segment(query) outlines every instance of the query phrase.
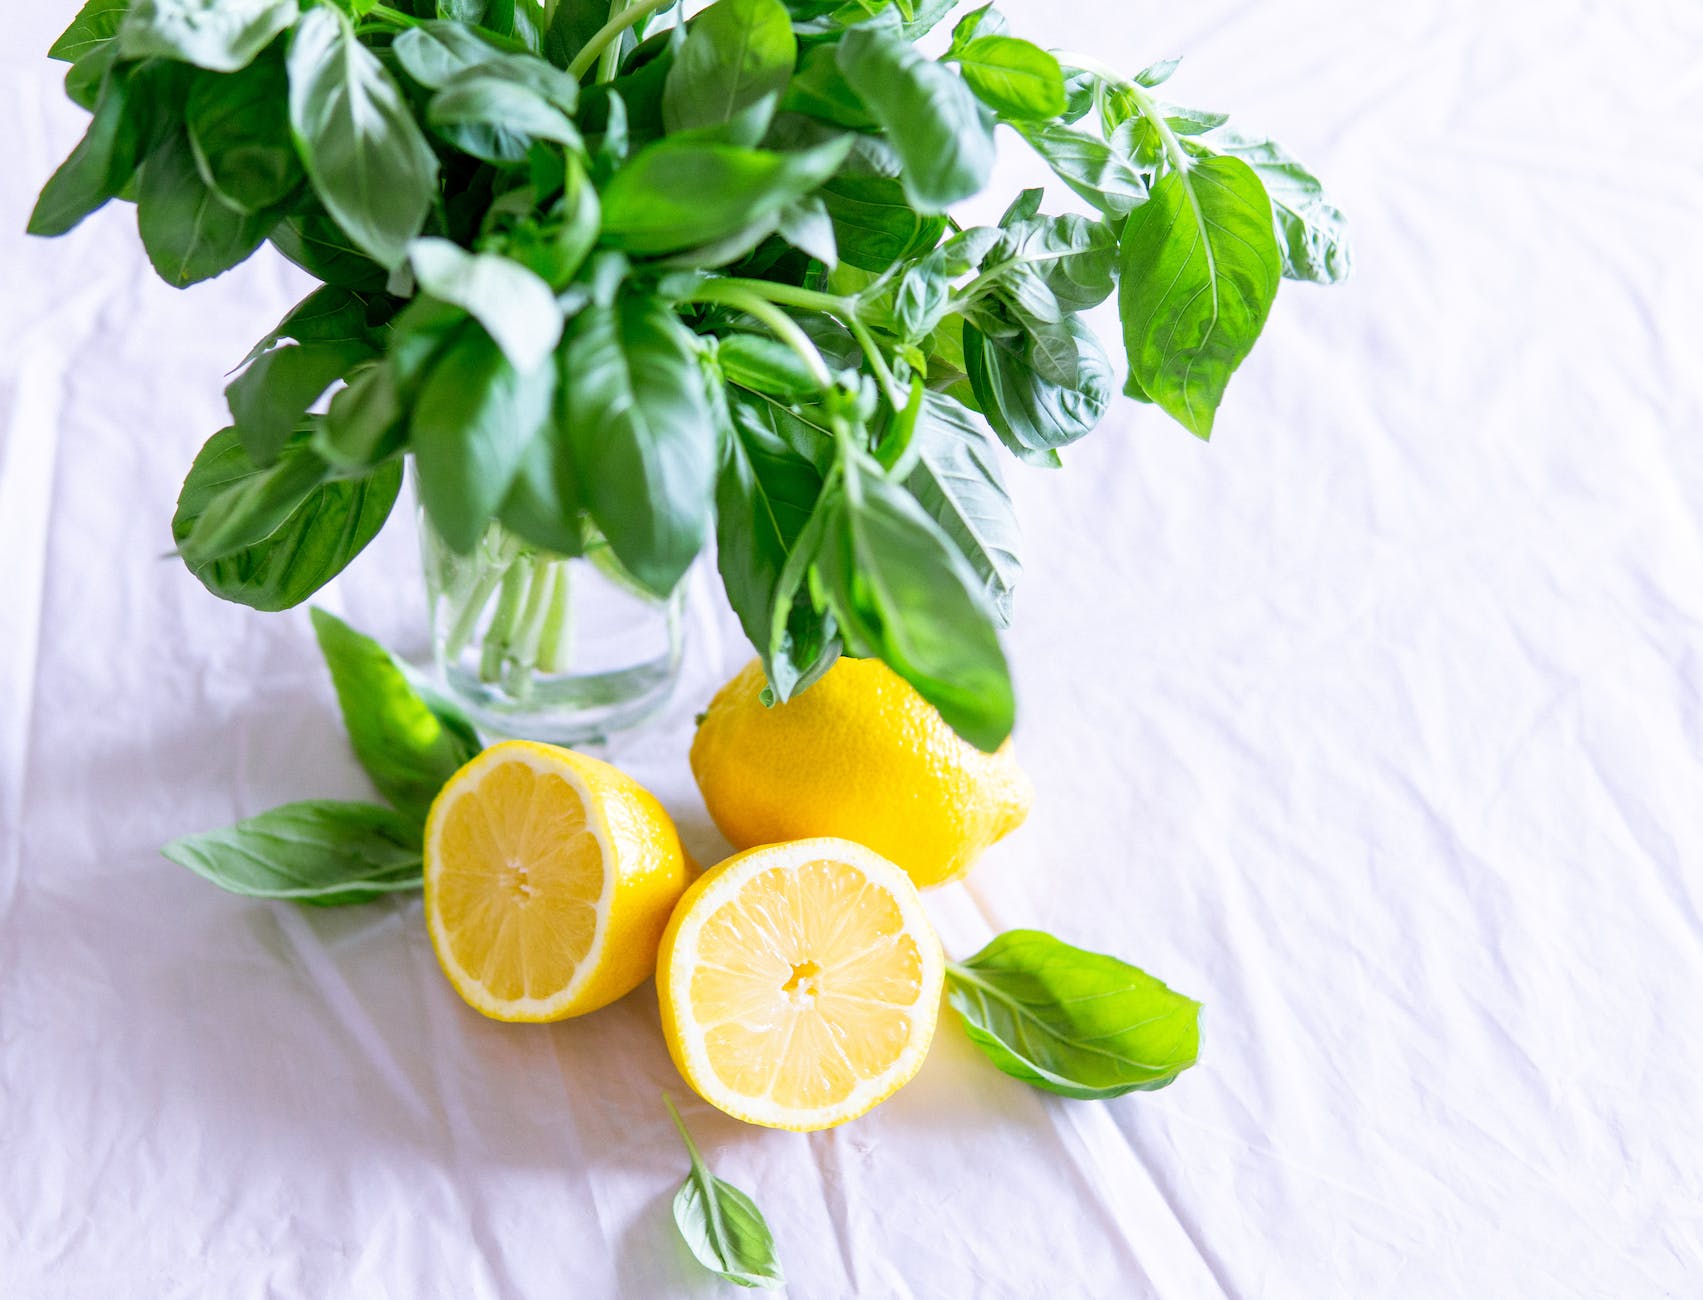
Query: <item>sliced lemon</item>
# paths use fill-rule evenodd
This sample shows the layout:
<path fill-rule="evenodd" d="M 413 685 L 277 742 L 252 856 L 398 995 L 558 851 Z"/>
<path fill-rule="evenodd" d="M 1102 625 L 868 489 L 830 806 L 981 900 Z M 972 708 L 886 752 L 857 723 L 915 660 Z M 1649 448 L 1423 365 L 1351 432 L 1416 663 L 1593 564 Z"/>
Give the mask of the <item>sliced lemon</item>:
<path fill-rule="evenodd" d="M 657 982 L 665 1039 L 682 1076 L 705 1100 L 743 1121 L 771 1127 L 808 1131 L 834 1126 L 862 1115 L 908 1082 L 922 1065 L 934 1032 L 944 974 L 944 955 L 909 876 L 876 853 L 845 840 L 820 838 L 749 849 L 708 870 L 683 895 L 664 935 L 658 959 Z"/>
<path fill-rule="evenodd" d="M 660 937 L 689 876 L 674 824 L 654 797 L 615 767 L 571 750 L 514 740 L 487 748 L 450 778 L 431 807 L 425 830 L 425 915 L 438 960 L 451 983 L 469 1004 L 488 1016 L 505 1021 L 548 1021 L 584 1014 L 624 996 L 654 971 Z"/>

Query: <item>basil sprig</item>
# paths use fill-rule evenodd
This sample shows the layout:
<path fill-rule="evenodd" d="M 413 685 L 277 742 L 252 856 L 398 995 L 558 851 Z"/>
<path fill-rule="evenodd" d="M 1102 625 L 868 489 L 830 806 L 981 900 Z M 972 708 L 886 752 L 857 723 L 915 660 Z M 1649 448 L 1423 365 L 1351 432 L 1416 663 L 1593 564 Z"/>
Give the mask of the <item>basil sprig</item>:
<path fill-rule="evenodd" d="M 232 892 L 252 897 L 292 900 L 319 905 L 352 904 L 422 887 L 422 832 L 429 804 L 451 775 L 480 751 L 480 738 L 463 715 L 416 679 L 412 671 L 379 644 L 322 609 L 315 608 L 313 621 L 355 755 L 391 806 L 314 799 L 288 804 L 222 829 L 184 837 L 165 845 L 162 855 Z"/>
<path fill-rule="evenodd" d="M 1207 438 L 1231 377 L 1261 333 L 1281 278 L 1333 283 L 1351 263 L 1344 222 L 1315 177 L 1275 142 L 1227 127 L 1223 115 L 1156 98 L 1177 69 L 1172 59 L 1131 74 L 1027 42 L 987 3 L 961 16 L 939 58 L 915 42 L 954 8 L 952 0 L 716 0 L 688 18 L 673 0 L 393 0 L 88 0 L 50 53 L 72 64 L 66 90 L 92 114 L 85 137 L 43 187 L 29 230 L 58 236 L 114 198 L 136 200 L 141 241 L 160 275 L 181 287 L 221 274 L 267 242 L 324 283 L 250 355 L 227 391 L 233 419 L 191 466 L 173 528 L 180 556 L 217 595 L 269 610 L 303 602 L 363 549 L 393 506 L 404 456 L 414 456 L 424 505 L 450 546 L 466 551 L 497 520 L 535 547 L 574 554 L 591 521 L 640 584 L 666 594 L 715 536 L 726 598 L 764 663 L 774 699 L 806 690 L 844 651 L 883 658 L 976 746 L 997 747 L 1016 716 L 998 630 L 1010 620 L 1019 565 L 999 446 L 1026 465 L 1055 466 L 1125 392 Z M 1088 211 L 1045 214 L 1039 190 L 1018 194 L 997 224 L 960 230 L 944 213 L 988 186 L 1001 122 L 1032 149 Z M 1120 376 L 1081 314 L 1111 297 L 1117 304 L 1128 376 Z"/>
<path fill-rule="evenodd" d="M 1165 1086 L 1196 1061 L 1199 1049 L 1199 1003 L 1172 990 L 1155 978 L 1117 958 L 1076 948 L 1040 931 L 1006 931 L 965 962 L 948 964 L 948 999 L 960 1015 L 970 1037 L 999 1069 L 1038 1088 L 1075 1099 L 1101 1099 Z"/>
<path fill-rule="evenodd" d="M 774 1288 L 785 1283 L 771 1233 L 760 1211 L 748 1195 L 712 1174 L 707 1168 L 672 1099 L 664 1095 L 664 1101 L 689 1155 L 690 1171 L 672 1202 L 673 1217 L 683 1239 L 701 1265 L 729 1282 L 748 1288 Z"/>

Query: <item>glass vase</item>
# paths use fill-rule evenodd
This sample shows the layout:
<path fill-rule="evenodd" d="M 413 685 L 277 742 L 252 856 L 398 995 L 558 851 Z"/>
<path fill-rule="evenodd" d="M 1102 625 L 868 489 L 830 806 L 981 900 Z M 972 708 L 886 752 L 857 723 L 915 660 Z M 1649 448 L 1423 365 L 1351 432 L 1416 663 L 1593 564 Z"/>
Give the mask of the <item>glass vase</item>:
<path fill-rule="evenodd" d="M 435 662 L 443 684 L 484 734 L 566 744 L 595 742 L 645 721 L 665 703 L 679 674 L 682 653 L 684 584 L 668 599 L 657 599 L 625 572 L 606 541 L 587 525 L 585 554 L 569 557 L 536 548 L 494 522 L 471 554 L 459 554 L 444 541 L 422 507 L 417 513 Z"/>

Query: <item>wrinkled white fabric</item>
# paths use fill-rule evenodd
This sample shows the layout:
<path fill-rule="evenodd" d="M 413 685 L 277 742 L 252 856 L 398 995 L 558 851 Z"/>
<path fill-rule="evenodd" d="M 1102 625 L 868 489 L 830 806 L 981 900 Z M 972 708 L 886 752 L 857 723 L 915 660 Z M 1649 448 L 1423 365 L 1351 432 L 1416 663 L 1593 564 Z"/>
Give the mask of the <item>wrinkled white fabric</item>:
<path fill-rule="evenodd" d="M 1233 384 L 1210 447 L 1128 402 L 1054 474 L 1012 468 L 1027 561 L 1011 648 L 1021 696 L 1020 751 L 1040 790 L 1030 823 L 930 905 L 955 953 L 1020 924 L 1127 957 L 1206 1003 L 1203 1061 L 1170 1089 L 1102 1105 L 1047 1099 L 987 1067 L 948 1017 L 918 1081 L 862 1122 L 811 1137 L 746 1128 L 693 1100 L 684 1110 L 716 1170 L 763 1205 L 797 1297 L 1685 1297 L 1703 1286 L 1703 244 L 1703 10 L 1692 0 L 1140 5 L 1008 3 L 1015 28 L 1126 67 L 1188 55 L 1167 93 L 1271 132 L 1322 173 L 1354 222 L 1358 276 L 1339 291 L 1284 285 L 1263 342 Z M 7 14 L 0 81 L 9 145 L 0 194 L 0 1296 L 47 1297 L 649 1297 L 721 1293 L 677 1242 L 667 1206 L 686 1166 L 658 1095 L 688 1096 L 665 1055 L 649 986 L 603 1014 L 547 1028 L 500 1027 L 464 1008 L 435 969 L 416 900 L 325 912 L 234 899 L 157 857 L 159 843 L 303 796 L 363 796 L 303 611 L 268 617 L 215 601 L 163 552 L 176 488 L 196 446 L 222 422 L 222 376 L 303 289 L 303 278 L 270 255 L 186 294 L 153 279 L 122 206 L 53 244 L 20 235 L 33 193 L 82 128 L 42 53 L 75 6 L 60 0 Z M 748 654 L 707 573 L 695 574 L 686 679 L 662 723 L 613 747 L 613 757 L 660 794 L 700 859 L 721 853 L 684 762 L 693 712 Z M 419 576 L 403 512 L 324 602 L 409 652 L 421 649 Z M 1008 138 L 1000 183 L 1038 182 L 1041 169 Z"/>

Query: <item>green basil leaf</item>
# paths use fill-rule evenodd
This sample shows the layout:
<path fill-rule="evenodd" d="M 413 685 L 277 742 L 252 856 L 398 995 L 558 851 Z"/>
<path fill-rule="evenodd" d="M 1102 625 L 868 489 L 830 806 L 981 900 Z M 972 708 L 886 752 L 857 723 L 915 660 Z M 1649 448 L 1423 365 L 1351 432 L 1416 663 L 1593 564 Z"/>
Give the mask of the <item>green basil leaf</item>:
<path fill-rule="evenodd" d="M 791 416 L 771 403 L 734 391 L 727 395 L 732 434 L 727 442 L 716 489 L 717 563 L 730 605 L 774 682 L 776 675 L 775 612 L 789 555 L 810 518 L 824 482 L 820 470 L 793 450 L 777 426 Z M 783 663 L 777 671 L 784 680 L 787 666 Z"/>
<path fill-rule="evenodd" d="M 459 553 L 471 553 L 508 493 L 529 445 L 549 418 L 555 380 L 554 367 L 548 361 L 529 371 L 518 371 L 483 327 L 464 324 L 437 356 L 413 403 L 409 439 L 414 456 L 421 500 L 445 541 Z"/>
<path fill-rule="evenodd" d="M 257 467 L 243 449 L 233 428 L 217 432 L 199 452 L 183 485 L 172 524 L 173 536 L 192 573 L 217 596 L 268 612 L 299 604 L 340 572 L 380 530 L 400 490 L 401 464 L 394 462 L 359 480 L 328 479 L 329 470 L 312 450 L 312 434 L 298 434 L 273 467 Z"/>
<path fill-rule="evenodd" d="M 347 18 L 323 5 L 308 12 L 298 25 L 288 56 L 290 118 L 310 179 L 323 205 L 359 249 L 389 271 L 404 262 L 408 242 L 420 233 L 437 191 L 438 164 L 403 95 L 376 56 L 358 42 Z"/>
<path fill-rule="evenodd" d="M 318 422 L 314 432 L 314 448 L 325 460 L 342 469 L 369 470 L 402 450 L 406 435 L 402 423 L 403 406 L 392 367 L 382 361 L 358 367 L 348 375 L 348 385 L 333 395 L 324 419 Z"/>
<path fill-rule="evenodd" d="M 767 105 L 748 142 L 761 139 L 775 104 L 791 78 L 798 50 L 789 15 L 781 0 L 718 0 L 692 18 L 686 38 L 668 72 L 662 102 L 663 121 L 669 133 L 717 127 L 760 105 Z"/>
<path fill-rule="evenodd" d="M 498 512 L 504 526 L 528 543 L 562 557 L 584 554 L 586 547 L 577 477 L 570 442 L 558 423 L 550 421 L 528 447 L 509 492 Z"/>
<path fill-rule="evenodd" d="M 901 183 L 910 205 L 921 213 L 941 213 L 949 204 L 976 195 L 987 182 L 994 158 L 992 119 L 959 75 L 915 50 L 894 27 L 872 20 L 848 29 L 838 44 L 837 59 L 844 77 L 869 109 L 902 161 Z"/>
<path fill-rule="evenodd" d="M 543 219 L 525 219 L 508 234 L 506 255 L 531 270 L 556 292 L 568 288 L 594 247 L 601 227 L 600 202 L 580 160 L 569 155 L 563 163 L 562 196 Z"/>
<path fill-rule="evenodd" d="M 435 129 L 462 150 L 487 161 L 506 164 L 525 161 L 534 141 L 553 141 L 579 152 L 584 148 L 582 137 L 569 116 L 576 102 L 578 85 L 563 72 L 531 56 L 504 56 L 457 74 L 431 99 L 426 118 Z"/>
<path fill-rule="evenodd" d="M 607 0 L 558 0 L 550 8 L 549 22 L 544 35 L 544 53 L 553 64 L 564 68 L 602 26 L 610 15 Z"/>
<path fill-rule="evenodd" d="M 58 236 L 75 228 L 83 219 L 123 191 L 136 172 L 141 142 L 132 100 L 138 91 L 127 69 L 115 68 L 107 73 L 89 125 L 80 142 L 44 185 L 27 225 L 28 233 L 39 236 Z"/>
<path fill-rule="evenodd" d="M 267 351 L 250 364 L 225 390 L 233 421 L 245 450 L 258 465 L 270 464 L 311 407 L 335 381 L 343 378 L 355 364 L 373 355 L 373 349 L 363 341 L 347 340 L 333 342 L 285 345 Z"/>
<path fill-rule="evenodd" d="M 733 333 L 720 338 L 715 360 L 729 382 L 757 392 L 787 399 L 807 398 L 822 390 L 815 376 L 790 347 L 769 336 L 744 333 Z"/>
<path fill-rule="evenodd" d="M 955 53 L 965 81 L 982 101 L 1004 117 L 1017 120 L 1049 119 L 1066 112 L 1067 104 L 1063 74 L 1056 57 L 1031 43 L 1008 35 L 982 35 L 970 41 Z"/>
<path fill-rule="evenodd" d="M 449 777 L 481 751 L 481 742 L 469 721 L 440 698 L 423 696 L 415 687 L 408 670 L 384 647 L 321 608 L 313 608 L 311 615 L 316 637 L 334 685 L 352 749 L 378 789 L 396 809 L 422 827 L 431 804 Z"/>
<path fill-rule="evenodd" d="M 1239 158 L 1253 169 L 1271 201 L 1285 278 L 1329 285 L 1345 279 L 1351 273 L 1352 261 L 1346 221 L 1342 213 L 1327 201 L 1320 181 L 1276 142 L 1225 130 L 1206 142 L 1215 152 Z"/>
<path fill-rule="evenodd" d="M 577 465 L 596 468 L 579 483 L 585 505 L 628 573 L 659 597 L 672 591 L 703 544 L 709 521 L 718 445 L 693 336 L 658 299 L 632 296 L 612 306 L 591 305 L 573 320 L 561 347 L 563 405 L 560 417 Z"/>
<path fill-rule="evenodd" d="M 831 124 L 858 130 L 873 129 L 877 124 L 861 99 L 840 70 L 834 45 L 823 44 L 806 47 L 781 99 L 780 108 L 783 112 L 803 114 Z"/>
<path fill-rule="evenodd" d="M 374 340 L 368 327 L 370 306 L 367 298 L 343 286 L 326 284 L 319 287 L 292 308 L 278 324 L 251 349 L 242 364 L 246 365 L 284 341 L 291 340 L 300 343 L 357 341 L 371 345 Z"/>
<path fill-rule="evenodd" d="M 285 258 L 329 285 L 367 291 L 384 290 L 387 272 L 360 250 L 330 217 L 316 212 L 287 216 L 271 231 L 270 240 Z"/>
<path fill-rule="evenodd" d="M 896 331 L 904 342 L 915 342 L 933 331 L 949 307 L 951 288 L 947 272 L 948 250 L 942 246 L 906 269 L 894 290 L 892 316 Z"/>
<path fill-rule="evenodd" d="M 518 371 L 529 372 L 541 367 L 554 350 L 562 332 L 562 315 L 550 286 L 536 274 L 508 258 L 493 253 L 469 253 L 448 240 L 432 237 L 415 239 L 409 246 L 409 259 L 421 291 L 459 307 L 478 320 Z"/>
<path fill-rule="evenodd" d="M 1255 172 L 1238 158 L 1216 157 L 1194 162 L 1187 171 L 1170 171 L 1155 184 L 1151 200 L 1132 215 L 1122 238 L 1119 307 L 1130 364 L 1129 390 L 1139 390 L 1199 437 L 1207 439 L 1229 378 L 1251 349 L 1261 331 L 1277 289 L 1282 267 L 1269 200 Z"/>
<path fill-rule="evenodd" d="M 92 113 L 98 104 L 100 94 L 108 75 L 118 63 L 115 43 L 108 42 L 98 46 L 67 70 L 63 84 L 66 96 L 80 108 Z"/>
<path fill-rule="evenodd" d="M 223 829 L 180 838 L 164 846 L 161 855 L 231 892 L 250 897 L 291 900 L 328 906 L 368 902 L 386 894 L 421 889 L 423 874 L 419 826 L 403 816 L 379 805 L 313 799 L 284 805 Z"/>
<path fill-rule="evenodd" d="M 847 466 L 857 481 L 828 499 L 836 506 L 817 565 L 851 653 L 881 658 L 934 706 L 957 733 L 982 750 L 993 752 L 1008 738 L 1014 721 L 1014 700 L 1008 669 L 982 591 L 982 582 L 941 529 L 906 490 L 873 469 Z"/>
<path fill-rule="evenodd" d="M 1038 274 L 1060 306 L 1070 312 L 1086 310 L 1107 299 L 1115 288 L 1118 251 L 1117 237 L 1107 224 L 1074 214 L 1006 221 L 1000 243 L 993 248 L 982 268 L 985 276 L 996 277 L 1009 268 L 1026 268 Z"/>
<path fill-rule="evenodd" d="M 259 214 L 275 207 L 292 194 L 304 175 L 290 135 L 287 107 L 287 79 L 282 56 L 268 52 L 237 74 L 198 73 L 191 85 L 185 111 L 185 123 L 197 167 L 204 181 L 224 203 L 243 213 Z"/>
<path fill-rule="evenodd" d="M 439 90 L 458 74 L 496 58 L 501 52 L 472 29 L 455 22 L 427 21 L 399 32 L 391 47 L 399 63 L 410 78 L 427 89 Z"/>
<path fill-rule="evenodd" d="M 1006 18 L 990 3 L 968 12 L 955 24 L 947 57 L 954 57 L 976 38 L 1006 35 L 1009 29 Z"/>
<path fill-rule="evenodd" d="M 776 218 L 784 207 L 820 187 L 845 158 L 851 142 L 844 137 L 805 151 L 782 153 L 672 136 L 644 147 L 612 177 L 602 194 L 603 234 L 610 244 L 633 254 L 661 254 L 709 244 Z"/>
<path fill-rule="evenodd" d="M 129 60 L 156 56 L 181 61 L 217 72 L 235 72 L 246 66 L 276 37 L 296 24 L 300 9 L 295 0 L 134 0 L 122 23 L 117 37 L 121 56 Z"/>
<path fill-rule="evenodd" d="M 49 49 L 48 58 L 75 64 L 115 41 L 131 0 L 87 0 L 71 23 Z"/>
<path fill-rule="evenodd" d="M 1016 515 L 1000 469 L 997 445 L 970 410 L 943 393 L 927 392 L 913 437 L 917 460 L 905 483 L 919 505 L 941 528 L 980 579 L 998 627 L 1010 626 L 1014 588 L 1021 571 Z"/>
<path fill-rule="evenodd" d="M 1085 200 L 1109 216 L 1121 218 L 1147 200 L 1147 186 L 1144 177 L 1125 157 L 1102 140 L 1060 124 L 1022 122 L 1013 124 L 1060 179 Z"/>
<path fill-rule="evenodd" d="M 1137 73 L 1133 79 L 1138 84 L 1144 87 L 1153 88 L 1168 80 L 1180 63 L 1180 59 L 1172 57 L 1152 64 Z"/>
<path fill-rule="evenodd" d="M 672 1209 L 676 1225 L 692 1253 L 704 1267 L 728 1281 L 744 1287 L 774 1288 L 786 1284 L 770 1231 L 758 1207 L 745 1193 L 709 1173 L 672 1100 L 665 1095 L 664 1100 L 685 1145 L 690 1159 L 690 1173 L 674 1198 Z"/>
<path fill-rule="evenodd" d="M 171 136 L 150 154 L 143 168 L 138 190 L 138 225 L 143 245 L 158 275 L 169 284 L 181 288 L 216 276 L 245 260 L 257 250 L 277 222 L 278 212 L 242 213 L 226 204 L 201 178 L 188 137 L 180 132 Z"/>
<path fill-rule="evenodd" d="M 822 263 L 831 271 L 838 263 L 838 249 L 832 217 L 821 195 L 809 195 L 784 207 L 778 215 L 776 231 L 786 243 Z"/>
<path fill-rule="evenodd" d="M 1073 383 L 1046 379 L 1034 353 L 1036 336 L 1048 333 L 1035 328 L 1013 340 L 990 338 L 968 322 L 963 329 L 965 367 L 977 404 L 1008 449 L 1028 463 L 1056 465 L 1056 449 L 1082 437 L 1096 427 L 1111 403 L 1114 387 L 1110 365 L 1093 332 L 1075 316 L 1067 316 L 1060 324 L 1065 340 L 1048 336 L 1050 346 L 1066 340 L 1077 351 Z M 1062 369 L 1056 360 L 1048 367 L 1056 375 Z"/>
<path fill-rule="evenodd" d="M 948 963 L 948 999 L 962 1017 L 970 1037 L 1001 1070 L 1036 1087 L 1071 1098 L 1102 1099 L 1165 1086 L 1196 1061 L 1199 1049 L 1199 1003 L 1175 992 L 1145 972 L 1114 957 L 1082 950 L 1039 931 L 1016 930 L 1003 933 L 965 963 Z"/>
<path fill-rule="evenodd" d="M 840 259 L 854 268 L 877 274 L 896 264 L 933 249 L 946 230 L 946 217 L 921 215 L 911 207 L 899 182 L 883 178 L 841 175 L 825 182 L 820 193 L 832 221 Z"/>

